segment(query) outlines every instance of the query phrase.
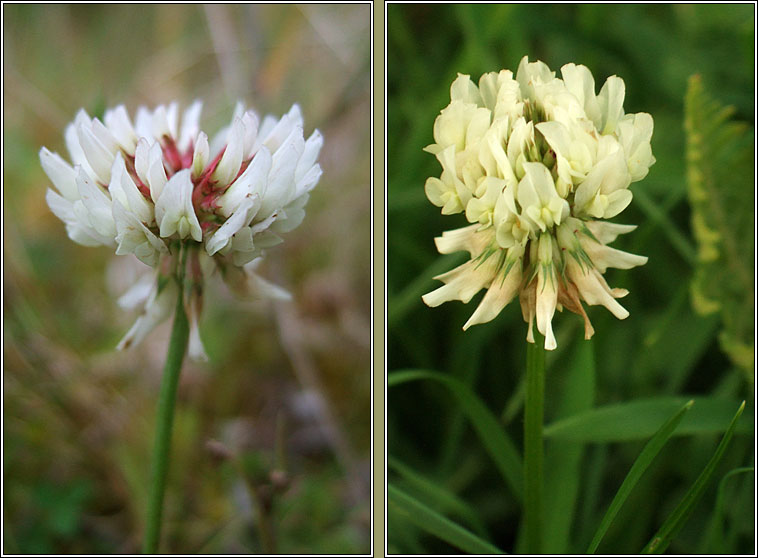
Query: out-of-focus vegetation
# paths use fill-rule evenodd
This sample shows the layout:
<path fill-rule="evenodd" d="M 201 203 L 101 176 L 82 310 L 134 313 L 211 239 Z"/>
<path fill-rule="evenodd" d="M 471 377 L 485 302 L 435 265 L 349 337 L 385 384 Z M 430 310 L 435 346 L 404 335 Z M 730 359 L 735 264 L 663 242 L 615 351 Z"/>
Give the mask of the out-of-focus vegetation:
<path fill-rule="evenodd" d="M 519 551 L 521 509 L 513 478 L 521 443 L 526 326 L 517 303 L 511 303 L 493 322 L 460 331 L 479 300 L 427 308 L 419 298 L 441 284 L 431 278 L 463 261 L 461 254 L 439 256 L 432 238 L 468 222 L 444 215 L 424 197 L 424 181 L 440 173 L 439 161 L 421 149 L 431 143 L 434 118 L 449 101 L 449 88 L 458 73 L 470 74 L 476 82 L 482 73 L 506 68 L 515 71 L 522 56 L 546 62 L 554 71 L 570 61 L 590 67 L 598 89 L 609 75 L 620 75 L 626 82 L 626 112 L 651 112 L 655 122 L 652 146 L 657 161 L 644 180 L 632 185 L 633 202 L 614 222 L 640 225 L 636 231 L 614 242 L 616 248 L 650 257 L 647 265 L 632 270 L 607 272 L 608 284 L 631 291 L 623 303 L 632 315 L 620 322 L 601 307 L 587 308 L 597 334 L 590 343 L 582 340 L 581 319 L 565 312 L 553 318 L 559 348 L 547 357 L 545 552 L 584 553 L 607 509 L 645 443 L 691 396 L 694 406 L 633 489 L 599 546 L 600 553 L 638 553 L 662 525 L 706 466 L 743 398 L 749 403 L 734 436 L 697 506 L 667 551 L 675 553 L 751 553 L 754 548 L 753 360 L 742 366 L 726 356 L 724 336 L 738 330 L 740 343 L 753 344 L 754 332 L 741 321 L 754 315 L 754 183 L 752 164 L 737 166 L 741 152 L 717 153 L 711 140 L 726 141 L 728 137 L 701 137 L 700 167 L 718 198 L 738 253 L 728 261 L 748 276 L 744 280 L 729 270 L 704 269 L 692 220 L 700 211 L 714 228 L 708 203 L 695 208 L 688 198 L 687 138 L 685 134 L 685 102 L 690 76 L 698 75 L 705 97 L 688 98 L 713 112 L 708 99 L 734 107 L 730 118 L 740 130 L 739 140 L 724 147 L 754 152 L 754 5 L 396 5 L 387 11 L 388 247 L 388 444 L 391 491 L 388 512 L 389 552 L 448 553 L 493 545 L 508 552 Z M 707 274 L 708 296 L 726 296 L 730 315 L 702 315 L 691 304 L 691 283 L 697 272 Z M 719 133 L 712 116 L 692 112 L 690 133 Z M 470 534 L 458 532 L 440 520 L 451 520 Z"/>
<path fill-rule="evenodd" d="M 304 223 L 271 252 L 260 273 L 293 292 L 292 305 L 240 304 L 219 284 L 208 289 L 201 329 L 211 361 L 205 365 L 186 362 L 180 383 L 161 550 L 176 553 L 254 553 L 262 550 L 256 526 L 261 517 L 255 501 L 271 501 L 278 551 L 285 553 L 368 553 L 370 536 L 370 6 L 203 5 L 4 5 L 3 208 L 4 255 L 3 382 L 4 412 L 4 553 L 135 553 L 140 547 L 157 394 L 170 326 L 167 322 L 138 348 L 121 354 L 113 349 L 135 317 L 117 307 L 115 300 L 143 266 L 135 259 L 114 256 L 107 248 L 88 248 L 72 243 L 43 200 L 48 182 L 37 161 L 40 146 L 66 154 L 62 131 L 80 107 L 97 116 L 107 107 L 124 103 L 133 117 L 137 106 L 204 99 L 201 127 L 211 134 L 228 122 L 238 98 L 262 114 L 282 114 L 296 101 L 302 106 L 307 135 L 317 127 L 326 138 L 320 159 L 324 174 L 312 196 Z"/>

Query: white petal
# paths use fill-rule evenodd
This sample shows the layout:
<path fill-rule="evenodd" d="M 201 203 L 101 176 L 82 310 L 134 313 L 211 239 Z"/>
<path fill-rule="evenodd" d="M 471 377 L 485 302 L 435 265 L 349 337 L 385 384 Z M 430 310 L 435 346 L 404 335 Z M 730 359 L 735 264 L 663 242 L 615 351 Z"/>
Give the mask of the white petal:
<path fill-rule="evenodd" d="M 233 123 L 227 141 L 227 145 L 219 162 L 212 175 L 212 180 L 221 185 L 227 185 L 236 177 L 239 171 L 242 161 L 244 142 L 244 126 L 241 119 L 236 119 Z"/>
<path fill-rule="evenodd" d="M 236 210 L 226 221 L 206 242 L 206 250 L 211 256 L 223 248 L 227 246 L 232 236 L 244 227 L 248 226 L 254 214 L 254 207 L 260 203 L 259 196 L 250 195 L 241 202 Z"/>
<path fill-rule="evenodd" d="M 206 362 L 209 360 L 204 348 L 199 332 L 199 316 L 200 312 L 199 305 L 199 297 L 192 296 L 187 313 L 190 328 L 188 346 L 188 354 L 190 358 L 196 361 Z"/>
<path fill-rule="evenodd" d="M 154 218 L 153 204 L 149 203 L 138 189 L 127 170 L 121 153 L 118 153 L 112 169 L 112 175 L 109 190 L 113 200 L 118 199 L 124 207 L 130 210 L 140 221 L 149 225 L 153 222 Z"/>
<path fill-rule="evenodd" d="M 292 144 L 284 145 L 272 156 L 272 167 L 269 176 L 268 186 L 259 213 L 262 217 L 267 217 L 273 213 L 291 200 L 295 188 L 294 175 L 298 153 L 296 146 Z"/>
<path fill-rule="evenodd" d="M 203 131 L 198 134 L 194 150 L 192 165 L 192 178 L 197 179 L 201 175 L 209 161 L 210 155 L 210 150 L 207 136 Z"/>
<path fill-rule="evenodd" d="M 112 153 L 98 140 L 90 126 L 80 124 L 77 128 L 77 135 L 80 145 L 88 163 L 101 183 L 106 184 L 110 181 L 110 169 L 112 165 L 114 157 Z"/>
<path fill-rule="evenodd" d="M 132 327 L 122 339 L 117 346 L 118 350 L 123 350 L 140 344 L 149 333 L 159 324 L 169 318 L 172 312 L 176 297 L 178 287 L 173 280 L 165 284 L 160 292 L 152 295 L 148 301 L 143 313 L 136 321 Z"/>
<path fill-rule="evenodd" d="M 473 325 L 485 323 L 489 322 L 497 316 L 507 304 L 511 302 L 519 290 L 522 275 L 521 266 L 521 262 L 517 261 L 509 271 L 507 277 L 496 276 L 475 311 L 463 327 L 466 330 Z"/>
<path fill-rule="evenodd" d="M 128 153 L 133 154 L 138 140 L 138 138 L 130 120 L 128 114 L 124 105 L 120 105 L 114 109 L 106 111 L 104 115 L 104 120 L 106 125 L 113 136 L 120 146 Z"/>
<path fill-rule="evenodd" d="M 56 153 L 52 153 L 44 147 L 39 152 L 40 161 L 44 171 L 57 189 L 66 199 L 73 201 L 79 198 L 78 189 L 76 182 L 76 173 L 71 165 L 66 162 Z"/>
<path fill-rule="evenodd" d="M 46 201 L 53 214 L 66 224 L 76 222 L 76 218 L 73 209 L 73 203 L 60 195 L 53 190 L 48 188 L 46 195 Z"/>
<path fill-rule="evenodd" d="M 149 164 L 149 160 L 150 144 L 146 138 L 141 137 L 138 142 L 135 149 L 135 162 L 134 160 L 135 171 L 138 177 L 142 182 L 144 184 L 149 186 L 148 174 Z"/>
<path fill-rule="evenodd" d="M 601 132 L 604 134 L 610 134 L 614 132 L 618 121 L 623 115 L 623 105 L 625 94 L 625 85 L 623 80 L 616 76 L 610 76 L 603 86 L 597 98 L 601 115 L 602 127 Z"/>
<path fill-rule="evenodd" d="M 193 183 L 191 182 L 189 169 L 183 169 L 172 176 L 165 185 L 156 203 L 155 210 L 156 223 L 159 225 L 161 237 L 167 237 L 177 233 L 183 239 L 190 236 L 198 242 L 202 241 L 202 230 L 192 204 Z"/>
<path fill-rule="evenodd" d="M 153 272 L 144 274 L 122 295 L 117 299 L 117 303 L 121 308 L 128 309 L 134 308 L 139 305 L 145 303 L 149 297 L 157 279 L 156 273 Z"/>
<path fill-rule="evenodd" d="M 78 165 L 82 166 L 87 174 L 94 176 L 95 174 L 87 160 L 79 141 L 77 130 L 75 124 L 70 124 L 66 127 L 65 134 L 65 140 L 74 168 Z"/>
<path fill-rule="evenodd" d="M 156 139 L 153 134 L 152 121 L 152 117 L 148 109 L 143 106 L 139 106 L 136 112 L 135 119 L 135 130 L 139 138 L 146 138 L 152 140 L 150 143 Z"/>
<path fill-rule="evenodd" d="M 188 107 L 183 114 L 182 119 L 181 129 L 177 146 L 180 151 L 184 152 L 194 143 L 199 131 L 199 120 L 202 109 L 202 101 L 196 100 L 193 104 Z"/>
<path fill-rule="evenodd" d="M 118 233 L 116 239 L 118 246 L 116 251 L 117 255 L 133 254 L 144 263 L 152 267 L 157 265 L 160 255 L 168 253 L 168 249 L 163 241 L 156 236 L 136 218 L 133 214 L 129 212 L 116 200 L 113 204 L 113 215 Z"/>
<path fill-rule="evenodd" d="M 233 213 L 241 202 L 249 195 L 257 195 L 261 200 L 265 196 L 267 191 L 268 175 L 271 168 L 272 158 L 267 148 L 263 147 L 256 154 L 246 169 L 234 182 L 218 200 L 218 205 L 223 215 L 227 217 Z"/>
<path fill-rule="evenodd" d="M 160 144 L 157 142 L 150 147 L 148 154 L 148 166 L 146 174 L 147 178 L 146 184 L 149 186 L 151 196 L 154 202 L 157 202 L 167 182 L 167 178 L 163 161 L 163 153 Z"/>
<path fill-rule="evenodd" d="M 77 184 L 81 200 L 88 213 L 89 219 L 91 224 L 97 232 L 106 237 L 110 238 L 114 238 L 116 234 L 116 229 L 112 214 L 111 200 L 101 187 L 93 182 L 80 167 L 77 177 Z"/>
<path fill-rule="evenodd" d="M 597 240 L 603 244 L 608 244 L 612 242 L 621 234 L 626 234 L 635 230 L 638 226 L 634 225 L 626 225 L 613 223 L 602 221 L 597 221 L 589 220 L 584 222 L 587 227 Z"/>
<path fill-rule="evenodd" d="M 259 120 L 257 114 L 251 110 L 244 113 L 242 120 L 244 126 L 243 145 L 243 160 L 247 160 L 253 155 L 252 151 L 258 136 L 258 132 Z"/>
<path fill-rule="evenodd" d="M 323 144 L 323 138 L 319 131 L 315 130 L 305 143 L 304 149 L 299 161 L 298 162 L 295 174 L 295 180 L 299 182 L 302 178 L 315 164 Z"/>
<path fill-rule="evenodd" d="M 627 189 L 613 191 L 607 196 L 608 200 L 608 206 L 603 216 L 606 219 L 614 217 L 620 213 L 631 203 L 633 195 L 631 191 Z"/>
<path fill-rule="evenodd" d="M 573 258 L 567 258 L 566 272 L 569 278 L 576 286 L 582 299 L 589 305 L 603 305 L 619 319 L 625 319 L 629 314 L 627 310 L 616 301 L 602 276 L 596 269 L 588 269 L 586 273 Z"/>

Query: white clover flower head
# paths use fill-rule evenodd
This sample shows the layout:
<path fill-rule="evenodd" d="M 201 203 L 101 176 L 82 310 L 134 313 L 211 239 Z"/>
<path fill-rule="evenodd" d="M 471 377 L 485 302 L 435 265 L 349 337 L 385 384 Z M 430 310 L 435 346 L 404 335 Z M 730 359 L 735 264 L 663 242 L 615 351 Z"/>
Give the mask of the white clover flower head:
<path fill-rule="evenodd" d="M 260 120 L 256 112 L 238 103 L 231 124 L 210 139 L 199 127 L 202 102 L 196 101 L 179 116 L 178 102 L 151 110 L 140 106 L 132 122 L 124 105 L 106 111 L 101 122 L 81 109 L 64 133 L 71 163 L 44 147 L 39 152 L 42 167 L 55 187 L 47 189 L 47 203 L 55 215 L 64 222 L 69 238 L 84 246 L 111 246 L 118 255 L 131 254 L 155 270 L 148 281 L 140 281 L 120 300 L 127 306 L 142 306 L 143 313 L 118 346 L 124 348 L 139 343 L 157 324 L 169 317 L 177 286 L 171 278 L 183 250 L 186 254 L 186 307 L 191 326 L 190 356 L 201 359 L 205 357 L 197 326 L 202 305 L 202 279 L 217 269 L 234 292 L 247 297 L 286 298 L 288 293 L 257 276 L 252 270 L 264 255 L 264 251 L 282 241 L 279 235 L 295 229 L 305 217 L 304 207 L 322 172 L 317 160 L 324 139 L 317 129 L 305 140 L 303 121 L 298 104 L 280 119 L 270 115 Z"/>
<path fill-rule="evenodd" d="M 608 267 L 626 269 L 646 263 L 647 258 L 607 247 L 617 236 L 636 228 L 603 221 L 621 213 L 631 202 L 630 184 L 644 178 L 655 160 L 650 147 L 654 120 L 648 113 L 624 114 L 625 85 L 621 77 L 611 76 L 596 95 L 593 76 L 587 67 L 568 63 L 561 68 L 562 80 L 542 62 L 530 62 L 524 56 L 515 75 L 507 69 L 482 75 L 477 85 L 466 75 L 459 75 L 451 87 L 451 101 L 434 122 L 434 141 L 424 149 L 435 155 L 442 165 L 441 176 L 427 179 L 425 189 L 428 199 L 446 215 L 463 213 L 471 226 L 445 232 L 435 240 L 440 254 L 468 250 L 472 260 L 436 278 L 445 284 L 422 297 L 426 304 L 434 307 L 451 300 L 469 302 L 480 289 L 488 290 L 463 329 L 493 320 L 518 294 L 524 319 L 529 324 L 527 340 L 534 343 L 533 322 L 545 337 L 545 349 L 557 347 L 551 324 L 555 310 L 567 309 L 584 317 L 586 340 L 595 333 L 581 303 L 604 306 L 621 320 L 629 313 L 616 301 L 628 291 L 610 288 L 602 276 Z"/>

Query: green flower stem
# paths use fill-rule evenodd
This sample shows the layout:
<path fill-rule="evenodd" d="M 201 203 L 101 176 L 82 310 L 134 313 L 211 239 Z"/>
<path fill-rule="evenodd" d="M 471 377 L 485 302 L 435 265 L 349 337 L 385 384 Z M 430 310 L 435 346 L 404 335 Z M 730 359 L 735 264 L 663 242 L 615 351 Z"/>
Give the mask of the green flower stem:
<path fill-rule="evenodd" d="M 545 356 L 542 337 L 537 335 L 534 343 L 527 343 L 527 366 L 524 420 L 524 528 L 526 543 L 526 553 L 537 554 L 541 553 L 543 512 L 543 460 L 544 456 L 543 435 L 544 386 L 545 376 Z"/>
<path fill-rule="evenodd" d="M 157 422 L 152 461 L 152 473 L 148 505 L 146 529 L 143 550 L 144 554 L 156 554 L 159 546 L 164 493 L 169 462 L 172 428 L 177 387 L 183 360 L 188 344 L 189 326 L 183 303 L 183 277 L 177 280 L 179 286 L 173 326 L 161 384 L 157 414 Z"/>

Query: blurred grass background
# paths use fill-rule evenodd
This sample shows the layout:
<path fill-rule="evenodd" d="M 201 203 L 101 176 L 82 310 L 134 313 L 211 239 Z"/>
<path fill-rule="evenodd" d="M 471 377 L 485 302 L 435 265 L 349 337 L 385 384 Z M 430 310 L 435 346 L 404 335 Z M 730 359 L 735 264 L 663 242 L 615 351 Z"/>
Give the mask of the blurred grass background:
<path fill-rule="evenodd" d="M 166 323 L 136 350 L 120 354 L 113 349 L 136 316 L 119 309 L 114 301 L 142 267 L 134 258 L 115 258 L 107 248 L 86 248 L 72 243 L 43 200 L 48 183 L 37 159 L 41 145 L 66 155 L 62 131 L 80 107 L 97 116 L 106 108 L 124 103 L 133 117 L 139 104 L 151 106 L 178 100 L 183 108 L 198 97 L 205 102 L 200 126 L 211 134 L 228 122 L 238 98 L 262 114 L 284 114 L 295 101 L 303 108 L 307 137 L 315 127 L 326 137 L 320 160 L 324 173 L 310 200 L 305 221 L 271 252 L 261 272 L 294 294 L 292 305 L 240 304 L 219 285 L 209 287 L 201 330 L 211 361 L 207 364 L 185 363 L 180 385 L 161 550 L 176 553 L 256 553 L 261 549 L 255 528 L 257 517 L 251 494 L 274 495 L 273 513 L 280 553 L 368 553 L 370 541 L 370 5 L 286 5 L 5 5 L 4 13 L 3 249 L 4 553 L 133 553 L 139 550 L 145 506 L 153 423 L 160 377 L 170 325 Z"/>
<path fill-rule="evenodd" d="M 516 301 L 491 323 L 460 331 L 482 295 L 467 305 L 454 302 L 428 309 L 419 298 L 441 284 L 431 277 L 464 262 L 462 254 L 439 256 L 432 238 L 467 223 L 462 215 L 445 216 L 424 197 L 425 178 L 440 175 L 439 162 L 421 148 L 431 143 L 434 118 L 449 102 L 449 88 L 458 73 L 470 74 L 476 83 L 482 73 L 507 68 L 515 72 L 522 56 L 544 61 L 560 77 L 560 66 L 571 61 L 591 68 L 598 91 L 608 76 L 615 74 L 626 80 L 625 112 L 651 112 L 655 123 L 652 145 L 657 161 L 646 179 L 632 185 L 634 201 L 614 222 L 640 225 L 635 232 L 618 239 L 613 247 L 650 257 L 646 266 L 627 271 L 608 270 L 608 284 L 631 290 L 623 303 L 632 315 L 621 323 L 601 307 L 587 308 L 597 334 L 590 343 L 597 375 L 579 376 L 587 385 L 572 384 L 577 363 L 587 359 L 580 318 L 564 311 L 553 319 L 559 349 L 548 354 L 546 423 L 584 408 L 659 396 L 706 395 L 733 402 L 732 414 L 743 397 L 753 403 L 753 362 L 743 371 L 724 354 L 718 340 L 722 324 L 718 315 L 699 316 L 690 303 L 690 282 L 698 263 L 698 247 L 691 231 L 685 160 L 684 101 L 689 76 L 698 73 L 709 96 L 736 108 L 734 119 L 745 124 L 754 150 L 754 5 L 389 5 L 387 9 L 387 208 L 388 372 L 404 369 L 434 369 L 471 387 L 520 446 L 526 327 Z M 391 483 L 510 553 L 516 546 L 520 510 L 450 393 L 433 382 L 414 382 L 388 391 L 387 432 Z M 545 471 L 568 490 L 547 492 L 548 515 L 569 517 L 564 534 L 552 534 L 547 551 L 583 553 L 608 504 L 644 443 L 639 442 L 548 445 L 548 455 L 569 455 L 572 465 Z M 616 519 L 599 551 L 614 553 L 638 552 L 675 506 L 714 452 L 718 434 L 678 437 L 668 443 Z M 712 537 L 718 483 L 714 480 L 670 552 L 754 552 L 754 474 L 733 475 L 723 484 L 721 536 Z M 388 521 L 389 552 L 407 553 L 454 553 L 458 550 L 410 525 L 390 506 Z M 716 478 L 739 466 L 753 466 L 754 440 L 749 427 L 734 439 Z M 727 215 L 748 214 L 735 236 L 753 238 L 755 198 L 751 204 L 726 207 Z M 753 321 L 754 293 L 744 291 L 733 307 Z M 751 172 L 732 179 L 733 188 L 753 189 L 754 179 Z M 754 282 L 754 249 L 742 255 L 744 268 Z"/>

